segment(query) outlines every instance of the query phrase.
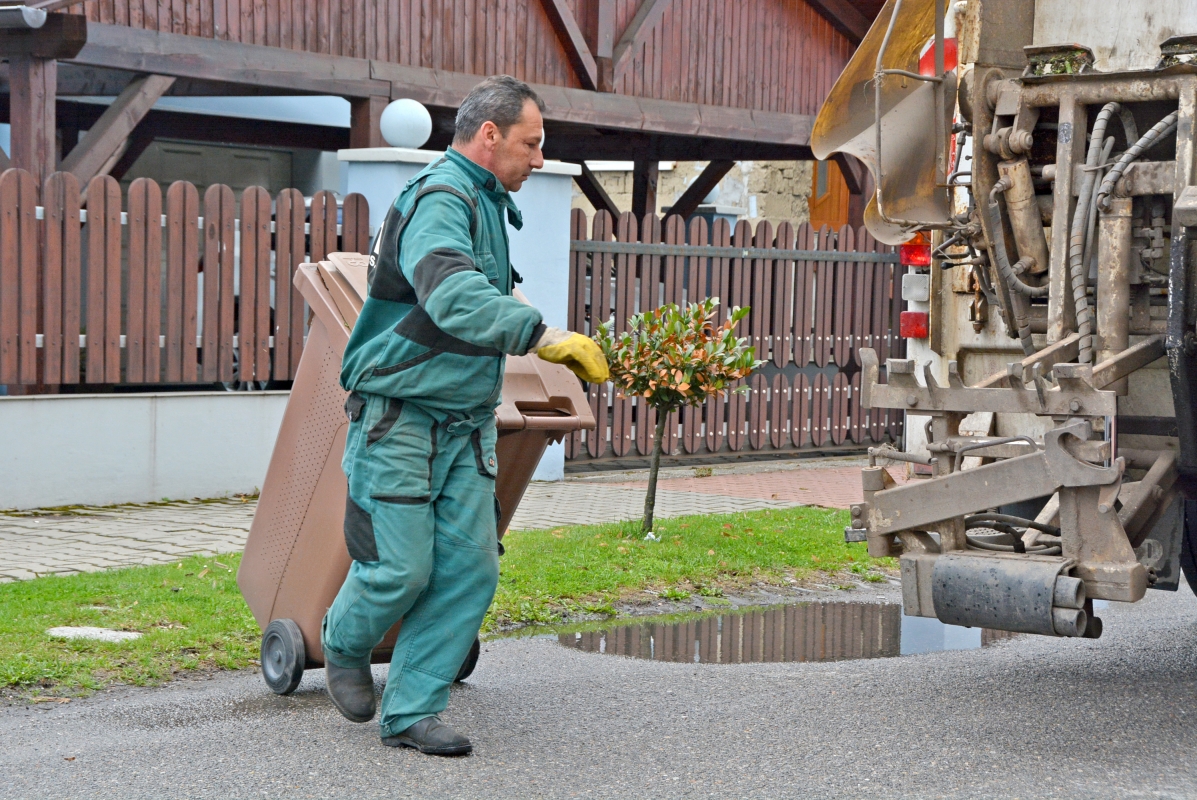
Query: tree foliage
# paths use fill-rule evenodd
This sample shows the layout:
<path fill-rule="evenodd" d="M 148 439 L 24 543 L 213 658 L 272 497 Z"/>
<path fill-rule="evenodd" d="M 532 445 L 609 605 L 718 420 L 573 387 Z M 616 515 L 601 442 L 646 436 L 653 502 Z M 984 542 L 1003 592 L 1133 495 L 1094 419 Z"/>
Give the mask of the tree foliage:
<path fill-rule="evenodd" d="M 735 382 L 750 375 L 762 362 L 755 359 L 755 349 L 734 334 L 735 327 L 749 313 L 749 308 L 733 308 L 723 324 L 715 325 L 719 298 L 709 298 L 682 308 L 673 303 L 630 317 L 627 332 L 615 335 L 611 320 L 603 324 L 595 337 L 606 355 L 614 384 L 626 396 L 639 396 L 656 409 L 667 413 L 685 406 L 698 406 L 708 399 L 729 391 Z"/>
<path fill-rule="evenodd" d="M 685 406 L 696 406 L 713 397 L 732 391 L 747 391 L 747 387 L 732 388 L 736 382 L 747 377 L 763 362 L 756 360 L 754 348 L 746 345 L 746 339 L 735 337 L 735 327 L 749 312 L 748 308 L 732 308 L 726 321 L 717 325 L 715 321 L 719 298 L 709 298 L 682 308 L 673 303 L 630 317 L 627 332 L 615 335 L 612 321 L 602 324 L 594 337 L 606 355 L 612 380 L 623 396 L 639 396 L 657 412 L 642 529 L 649 540 L 657 538 L 652 534 L 656 487 L 665 430 L 669 413 Z"/>

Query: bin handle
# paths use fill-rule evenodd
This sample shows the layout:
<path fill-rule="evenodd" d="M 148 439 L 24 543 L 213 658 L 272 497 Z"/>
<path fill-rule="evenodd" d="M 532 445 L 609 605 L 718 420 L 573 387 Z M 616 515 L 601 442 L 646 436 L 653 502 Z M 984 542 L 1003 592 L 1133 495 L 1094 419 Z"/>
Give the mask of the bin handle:
<path fill-rule="evenodd" d="M 581 420 L 577 415 L 563 416 L 534 416 L 524 415 L 524 430 L 533 430 L 575 431 L 581 429 Z"/>

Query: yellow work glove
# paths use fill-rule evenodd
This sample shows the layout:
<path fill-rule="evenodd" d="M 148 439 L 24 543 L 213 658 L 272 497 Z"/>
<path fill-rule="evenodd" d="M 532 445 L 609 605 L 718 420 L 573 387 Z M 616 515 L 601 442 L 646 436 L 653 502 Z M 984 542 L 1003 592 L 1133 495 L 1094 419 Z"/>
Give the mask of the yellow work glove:
<path fill-rule="evenodd" d="M 609 372 L 605 356 L 600 346 L 591 339 L 581 334 L 550 327 L 545 330 L 538 342 L 532 349 L 539 357 L 551 363 L 561 364 L 567 367 L 583 380 L 590 383 L 603 383 L 609 379 Z"/>

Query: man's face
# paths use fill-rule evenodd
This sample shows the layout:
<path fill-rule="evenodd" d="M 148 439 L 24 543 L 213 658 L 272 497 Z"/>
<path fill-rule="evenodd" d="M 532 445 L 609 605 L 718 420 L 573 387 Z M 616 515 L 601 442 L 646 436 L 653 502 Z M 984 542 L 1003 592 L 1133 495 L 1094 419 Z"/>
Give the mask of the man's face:
<path fill-rule="evenodd" d="M 486 123 L 482 132 L 489 139 L 488 144 L 493 144 L 491 170 L 509 192 L 517 192 L 534 169 L 541 168 L 544 164 L 541 146 L 543 135 L 543 121 L 541 113 L 533 101 L 527 100 L 519 120 L 509 128 L 505 137 L 493 123 Z"/>

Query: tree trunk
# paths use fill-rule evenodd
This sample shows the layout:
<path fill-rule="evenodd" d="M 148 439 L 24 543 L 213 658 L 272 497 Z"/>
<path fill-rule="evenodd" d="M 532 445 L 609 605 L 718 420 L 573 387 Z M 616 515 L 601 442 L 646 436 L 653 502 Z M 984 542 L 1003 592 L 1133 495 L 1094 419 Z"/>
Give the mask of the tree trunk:
<path fill-rule="evenodd" d="M 653 528 L 656 489 L 666 423 L 670 412 L 665 409 L 657 409 L 658 418 L 655 427 L 648 486 L 645 502 L 642 532 L 651 535 Z"/>

